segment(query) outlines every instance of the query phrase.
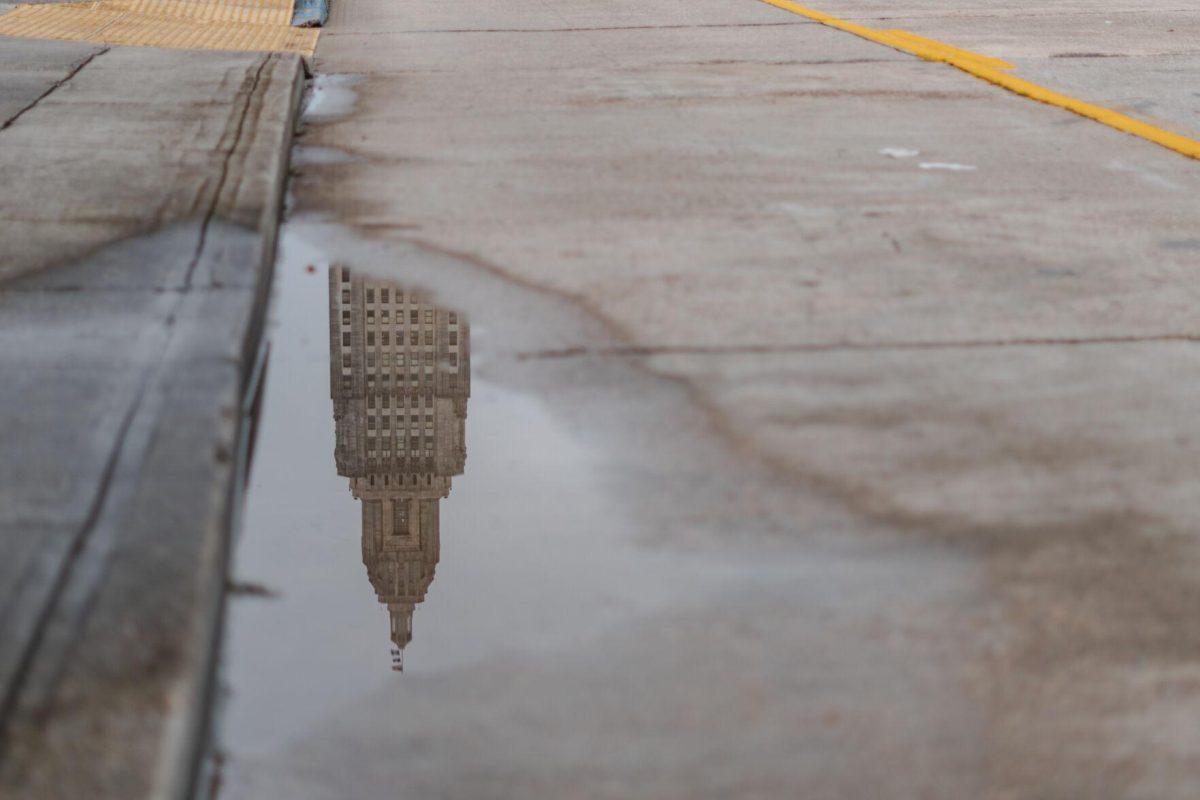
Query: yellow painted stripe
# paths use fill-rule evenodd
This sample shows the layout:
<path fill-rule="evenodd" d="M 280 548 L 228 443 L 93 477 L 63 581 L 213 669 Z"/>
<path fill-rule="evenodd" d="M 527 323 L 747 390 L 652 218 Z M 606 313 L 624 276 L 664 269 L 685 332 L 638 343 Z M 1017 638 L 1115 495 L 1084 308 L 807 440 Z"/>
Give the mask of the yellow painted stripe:
<path fill-rule="evenodd" d="M 1191 158 L 1200 159 L 1200 141 L 1172 132 L 1104 107 L 1086 102 L 1041 86 L 1009 74 L 1013 66 L 1003 61 L 931 40 L 903 31 L 873 29 L 802 6 L 790 0 L 760 0 L 766 3 L 825 25 L 930 61 L 945 63 L 995 85 L 1022 96 L 1067 110 L 1115 129 L 1141 138 Z"/>
<path fill-rule="evenodd" d="M 975 53 L 940 42 L 922 37 L 907 31 L 899 30 L 881 31 L 893 40 L 906 44 L 911 47 L 922 47 L 938 51 L 943 55 L 973 62 L 983 67 L 1008 71 L 1016 68 L 1014 65 L 1003 60 Z"/>

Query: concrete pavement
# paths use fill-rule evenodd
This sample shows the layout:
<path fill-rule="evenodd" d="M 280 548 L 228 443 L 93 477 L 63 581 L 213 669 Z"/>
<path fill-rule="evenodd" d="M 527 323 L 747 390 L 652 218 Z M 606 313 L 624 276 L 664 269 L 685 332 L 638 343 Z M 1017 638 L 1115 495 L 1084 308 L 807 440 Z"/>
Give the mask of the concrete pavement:
<path fill-rule="evenodd" d="M 1054 4 L 1025 3 L 998 10 L 993 4 L 961 2 L 950 4 L 927 2 L 875 3 L 858 0 L 836 0 L 820 5 L 826 12 L 870 26 L 904 29 L 1015 63 L 1021 76 L 1195 137 L 1200 136 L 1200 100 L 1191 89 L 1189 78 L 1200 50 L 1200 21 L 1189 8 L 1153 0 L 1146 2 Z"/>
<path fill-rule="evenodd" d="M 534 538 L 638 545 L 613 574 L 580 573 L 560 597 L 548 559 L 519 590 L 640 612 L 551 652 L 523 644 L 539 621 L 503 619 L 501 656 L 357 696 L 288 736 L 283 750 L 232 761 L 239 797 L 438 797 L 1193 798 L 1200 773 L 1196 484 L 1200 436 L 1190 404 L 1197 357 L 1198 165 L 1146 142 L 751 0 L 447 3 L 342 0 L 317 53 L 317 88 L 297 154 L 292 268 L 326 260 L 428 287 L 472 317 L 481 383 L 534 396 L 595 455 L 590 470 L 565 469 L 496 411 L 482 443 L 509 442 L 489 476 L 501 490 L 473 513 L 480 533 L 533 524 Z M 184 797 L 208 723 L 227 538 L 235 514 L 300 65 L 291 57 L 114 49 L 0 39 L 0 422 L 0 692 L 0 797 Z M 1159 0 L 1109 4 L 874 3 L 832 0 L 819 9 L 875 27 L 894 27 L 1013 61 L 1024 78 L 1194 134 L 1197 15 Z M 489 419 L 484 392 L 471 414 Z"/>
<path fill-rule="evenodd" d="M 298 57 L 269 54 L 192 53 L 0 39 L 0 375 L 0 667 L 0 796 L 7 798 L 187 797 L 206 736 L 229 536 L 249 432 L 245 403 L 254 384 L 294 113 L 303 79 Z"/>
<path fill-rule="evenodd" d="M 788 546 L 793 554 L 817 553 L 828 536 L 852 546 L 851 567 L 830 569 L 810 607 L 776 606 L 760 595 L 712 610 L 707 643 L 723 652 L 781 655 L 754 661 L 752 687 L 706 668 L 692 628 L 671 624 L 611 640 L 598 658 L 545 664 L 530 658 L 446 678 L 416 701 L 375 724 L 341 717 L 279 758 L 254 765 L 262 786 L 305 774 L 314 798 L 398 785 L 418 762 L 420 786 L 436 796 L 611 797 L 1188 798 L 1198 789 L 1200 696 L 1196 508 L 1200 431 L 1190 405 L 1197 366 L 1198 164 L 1149 143 L 755 2 L 390 3 L 355 0 L 338 4 L 315 59 L 322 80 L 355 98 L 349 114 L 315 119 L 301 147 L 344 154 L 308 164 L 296 184 L 298 211 L 329 260 L 422 282 L 487 324 L 509 329 L 462 274 L 499 278 L 603 327 L 603 335 L 544 331 L 492 354 L 492 380 L 511 372 L 578 424 L 612 432 L 615 471 L 639 475 L 693 514 L 674 518 L 644 489 L 611 500 L 644 521 L 670 516 L 658 535 L 683 552 L 702 545 L 695 520 L 773 517 L 766 540 L 751 522 L 724 531 L 731 549 Z M 834 2 L 821 9 L 1012 59 L 1026 78 L 1194 131 L 1195 101 L 1173 75 L 1194 73 L 1200 58 L 1186 35 L 1196 16 L 1164 2 L 907 6 Z M 715 475 L 771 475 L 716 502 L 672 443 L 647 454 L 611 418 L 637 417 L 673 386 L 708 419 L 685 434 L 716 438 L 735 462 Z M 610 395 L 594 380 L 614 359 L 650 373 L 653 388 Z M 647 666 L 636 689 L 603 669 L 610 662 Z M 455 701 L 478 685 L 515 693 L 510 703 L 481 691 L 468 706 Z M 591 386 L 610 406 L 559 388 L 564 380 Z M 509 749 L 490 750 L 488 730 L 516 737 Z M 755 691 L 781 704 L 775 715 L 752 703 Z M 610 713 L 623 691 L 640 714 Z M 668 766 L 656 771 L 662 741 L 670 741 Z"/>

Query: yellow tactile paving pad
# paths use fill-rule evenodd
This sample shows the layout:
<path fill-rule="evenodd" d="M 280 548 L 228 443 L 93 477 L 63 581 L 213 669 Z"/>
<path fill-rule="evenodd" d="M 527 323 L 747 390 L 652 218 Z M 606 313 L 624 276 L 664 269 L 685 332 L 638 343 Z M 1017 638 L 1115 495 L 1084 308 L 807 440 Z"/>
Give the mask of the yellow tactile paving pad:
<path fill-rule="evenodd" d="M 319 30 L 292 27 L 293 0 L 96 0 L 87 2 L 20 5 L 0 18 L 0 35 L 164 48 L 294 52 L 309 56 L 313 54 L 319 34 Z"/>

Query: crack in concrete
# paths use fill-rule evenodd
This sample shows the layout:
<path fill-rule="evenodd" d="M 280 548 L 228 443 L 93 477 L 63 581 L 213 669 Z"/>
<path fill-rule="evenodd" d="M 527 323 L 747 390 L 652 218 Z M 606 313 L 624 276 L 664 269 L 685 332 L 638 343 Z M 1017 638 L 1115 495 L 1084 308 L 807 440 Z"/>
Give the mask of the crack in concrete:
<path fill-rule="evenodd" d="M 100 56 L 109 52 L 110 48 L 106 46 L 88 56 L 70 69 L 66 75 L 54 83 L 44 92 L 27 105 L 19 110 L 0 125 L 0 132 L 6 130 L 25 114 L 36 106 L 49 96 L 71 80 L 87 66 Z"/>
<path fill-rule="evenodd" d="M 101 518 L 131 428 L 141 406 L 154 370 L 150 368 L 143 372 L 135 394 L 119 424 L 111 451 L 101 471 L 96 491 L 83 521 L 64 554 L 52 586 L 32 628 L 32 633 L 6 685 L 0 687 L 0 759 L 6 750 L 10 718 L 16 708 L 18 696 L 24 686 L 50 626 L 51 620 L 60 605 L 77 562 Z"/>
<path fill-rule="evenodd" d="M 1132 56 L 1127 54 L 1092 52 L 1060 52 L 1050 54 L 1047 58 L 1054 59 L 1087 59 L 1110 58 L 1127 58 Z"/>
<path fill-rule="evenodd" d="M 230 165 L 242 139 L 250 109 L 267 65 L 276 57 L 271 54 L 262 57 L 253 73 L 248 71 L 242 86 L 245 97 L 240 109 L 231 144 L 223 155 L 220 169 L 214 190 L 202 217 L 196 248 L 185 273 L 183 284 L 183 293 L 189 292 L 192 287 L 194 273 L 202 257 L 207 240 L 208 231 L 214 218 L 230 173 Z"/>
<path fill-rule="evenodd" d="M 1145 336 L 1059 337 L 945 341 L 906 341 L 890 343 L 840 342 L 787 345 L 754 344 L 737 346 L 682 346 L 623 346 L 596 348 L 576 347 L 518 352 L 515 357 L 518 361 L 533 360 L 550 360 L 592 356 L 643 357 L 662 355 L 763 355 L 801 353 L 819 353 L 924 350 L 973 349 L 1010 347 L 1087 346 L 1167 342 L 1200 343 L 1200 334 L 1154 334 Z"/>
<path fill-rule="evenodd" d="M 633 31 L 639 30 L 716 29 L 769 27 L 787 27 L 812 25 L 817 23 L 801 21 L 791 22 L 749 23 L 720 23 L 698 24 L 612 26 L 539 28 L 472 28 L 384 31 L 354 32 L 339 33 L 335 31 L 323 34 L 327 36 L 400 35 L 484 33 L 555 33 L 578 32 Z"/>
<path fill-rule="evenodd" d="M 723 66 L 742 65 L 765 66 L 805 66 L 848 65 L 886 63 L 893 63 L 905 60 L 901 57 L 891 58 L 882 57 L 880 58 L 855 58 L 833 59 L 799 60 L 762 60 L 740 59 L 719 59 L 703 61 L 670 61 L 658 62 L 656 66 Z"/>

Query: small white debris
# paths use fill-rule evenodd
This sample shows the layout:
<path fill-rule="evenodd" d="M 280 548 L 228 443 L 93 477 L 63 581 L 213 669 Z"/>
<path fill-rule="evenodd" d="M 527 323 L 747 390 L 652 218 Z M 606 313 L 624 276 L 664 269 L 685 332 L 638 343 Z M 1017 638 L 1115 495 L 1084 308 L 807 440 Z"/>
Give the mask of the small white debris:
<path fill-rule="evenodd" d="M 929 170 L 966 171 L 974 171 L 978 168 L 973 165 L 968 165 L 955 163 L 939 162 L 922 162 L 918 165 L 920 169 Z"/>
<path fill-rule="evenodd" d="M 896 159 L 911 158 L 919 155 L 920 151 L 911 149 L 892 147 L 887 147 L 877 151 L 882 155 Z"/>

